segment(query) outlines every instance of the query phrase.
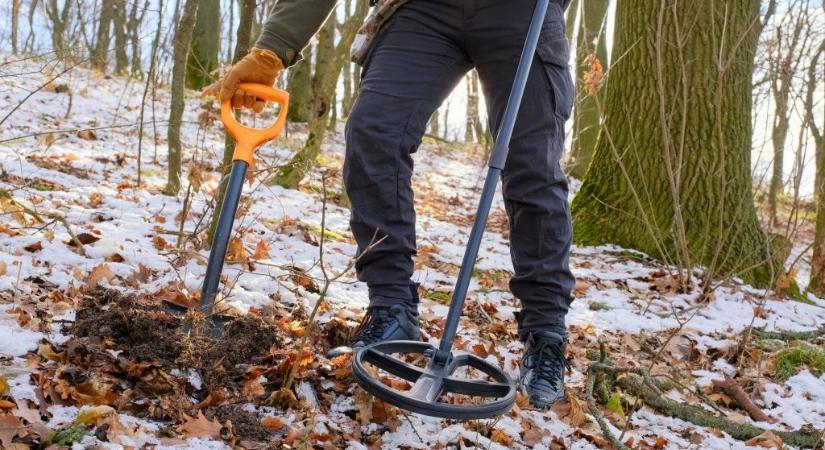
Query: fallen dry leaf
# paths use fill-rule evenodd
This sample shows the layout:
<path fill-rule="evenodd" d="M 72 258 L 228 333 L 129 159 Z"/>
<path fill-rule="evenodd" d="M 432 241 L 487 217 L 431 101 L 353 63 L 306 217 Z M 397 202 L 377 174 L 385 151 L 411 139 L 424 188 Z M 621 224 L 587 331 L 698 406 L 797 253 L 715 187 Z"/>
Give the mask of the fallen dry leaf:
<path fill-rule="evenodd" d="M 13 438 L 20 435 L 26 431 L 25 427 L 19 419 L 11 414 L 8 413 L 0 415 L 0 448 L 6 448 L 11 445 Z"/>
<path fill-rule="evenodd" d="M 276 417 L 272 416 L 268 416 L 261 419 L 261 424 L 265 427 L 271 430 L 278 430 L 282 429 L 285 425 L 283 421 Z"/>
<path fill-rule="evenodd" d="M 116 275 L 110 270 L 107 264 L 101 263 L 93 268 L 89 274 L 87 280 L 87 287 L 92 288 L 96 287 L 104 280 L 111 281 L 115 279 Z"/>
<path fill-rule="evenodd" d="M 252 259 L 259 260 L 267 258 L 270 250 L 271 250 L 271 245 L 269 242 L 262 239 L 258 243 L 252 256 Z"/>
<path fill-rule="evenodd" d="M 77 132 L 77 136 L 82 139 L 87 140 L 96 140 L 98 139 L 94 131 L 90 130 L 86 129 L 88 130 L 81 130 Z"/>
<path fill-rule="evenodd" d="M 500 444 L 510 447 L 513 443 L 513 439 L 505 431 L 498 429 L 493 429 L 491 436 L 491 440 Z"/>
<path fill-rule="evenodd" d="M 43 249 L 41 241 L 37 241 L 24 247 L 25 250 L 29 252 L 37 252 Z"/>
<path fill-rule="evenodd" d="M 211 421 L 203 415 L 202 411 L 198 411 L 198 415 L 197 418 L 187 417 L 187 421 L 177 427 L 178 431 L 186 434 L 191 437 L 206 437 L 214 439 L 220 439 L 221 424 L 216 421 Z"/>
<path fill-rule="evenodd" d="M 745 442 L 746 445 L 772 449 L 782 450 L 784 447 L 783 441 L 776 435 L 770 430 L 766 430 L 765 432 Z"/>
<path fill-rule="evenodd" d="M 0 261 L 0 276 L 2 276 L 6 274 L 7 272 L 7 265 L 4 261 Z"/>
<path fill-rule="evenodd" d="M 1 374 L 0 377 L 0 396 L 5 395 L 9 390 L 9 386 L 7 381 Z"/>

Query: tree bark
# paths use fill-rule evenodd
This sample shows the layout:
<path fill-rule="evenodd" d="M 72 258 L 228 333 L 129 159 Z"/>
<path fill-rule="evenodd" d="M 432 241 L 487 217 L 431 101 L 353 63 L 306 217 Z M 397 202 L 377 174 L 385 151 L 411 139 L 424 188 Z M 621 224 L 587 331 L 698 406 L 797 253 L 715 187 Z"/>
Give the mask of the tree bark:
<path fill-rule="evenodd" d="M 314 89 L 312 118 L 309 124 L 309 135 L 304 147 L 286 165 L 282 166 L 273 178 L 273 182 L 287 188 L 296 188 L 305 175 L 314 165 L 325 136 L 327 122 L 331 111 L 330 102 L 337 84 L 337 80 L 341 70 L 349 54 L 350 47 L 355 37 L 357 30 L 368 12 L 368 0 L 357 0 L 356 10 L 348 19 L 342 31 L 336 46 L 330 47 L 334 38 L 334 29 L 325 24 L 319 35 L 318 63 L 325 60 L 320 58 L 325 48 L 334 50 L 329 58 L 329 64 L 317 64 L 315 76 L 313 82 Z M 335 21 L 334 13 L 327 21 Z"/>
<path fill-rule="evenodd" d="M 12 53 L 17 55 L 18 51 L 18 39 L 19 17 L 19 13 L 21 4 L 21 0 L 12 0 L 11 15 L 11 37 Z"/>
<path fill-rule="evenodd" d="M 472 70 L 467 75 L 465 79 L 467 84 L 467 103 L 465 129 L 465 143 L 481 142 L 483 138 L 480 131 L 479 108 L 479 97 L 476 71 Z"/>
<path fill-rule="evenodd" d="M 602 102 L 604 89 L 600 89 L 593 93 L 589 93 L 586 85 L 583 81 L 586 73 L 591 70 L 591 66 L 588 62 L 588 56 L 595 57 L 606 70 L 608 64 L 605 34 L 602 29 L 602 24 L 605 18 L 608 4 L 607 0 L 588 0 L 582 5 L 577 36 L 577 54 L 576 58 L 577 72 L 576 95 L 575 109 L 573 117 L 573 135 L 572 146 L 568 168 L 568 173 L 579 179 L 584 179 L 595 149 L 600 129 L 600 117 L 595 96 L 599 96 Z"/>
<path fill-rule="evenodd" d="M 150 6 L 149 0 L 145 1 L 142 8 L 139 9 L 139 2 L 135 0 L 132 3 L 132 8 L 129 14 L 129 18 L 127 22 L 127 32 L 131 46 L 132 51 L 131 60 L 131 71 L 133 76 L 142 77 L 142 70 L 139 28 Z"/>
<path fill-rule="evenodd" d="M 67 50 L 65 39 L 65 33 L 67 28 L 72 2 L 71 0 L 65 0 L 62 9 L 58 7 L 57 0 L 50 0 L 46 7 L 46 12 L 52 24 L 52 37 L 53 50 L 58 58 L 62 58 L 66 56 Z M 30 13 L 30 30 L 32 24 L 33 14 L 35 9 L 36 1 L 33 1 Z"/>
<path fill-rule="evenodd" d="M 199 0 L 186 0 L 183 9 L 173 40 L 173 60 L 169 122 L 167 131 L 168 149 L 168 169 L 167 184 L 163 192 L 168 195 L 176 195 L 180 189 L 181 157 L 181 147 L 180 130 L 183 112 L 185 105 L 184 95 L 187 60 L 198 8 Z"/>
<path fill-rule="evenodd" d="M 303 52 L 303 61 L 289 69 L 288 86 L 288 90 L 290 93 L 290 106 L 288 112 L 288 120 L 291 122 L 308 122 L 311 114 L 312 82 L 311 62 L 309 60 L 312 53 L 311 47 L 307 47 Z"/>
<path fill-rule="evenodd" d="M 213 82 L 216 78 L 213 72 L 217 69 L 220 44 L 220 0 L 200 0 L 192 39 L 191 50 L 188 57 L 186 76 L 186 87 L 191 89 L 198 90 Z"/>
<path fill-rule="evenodd" d="M 101 4 L 101 12 L 99 17 L 97 35 L 94 49 L 92 55 L 92 67 L 98 71 L 105 72 L 108 60 L 108 54 L 110 43 L 110 28 L 115 12 L 115 7 L 112 2 L 103 0 Z"/>
<path fill-rule="evenodd" d="M 688 268 L 695 261 L 708 267 L 708 276 L 736 274 L 754 285 L 765 286 L 773 281 L 765 234 L 760 227 L 753 202 L 751 182 L 752 89 L 751 78 L 758 35 L 759 0 L 738 0 L 734 2 L 692 1 L 626 0 L 617 4 L 614 53 L 623 56 L 614 62 L 605 94 L 604 125 L 587 177 L 573 203 L 576 242 L 586 245 L 615 244 L 643 251 L 666 262 L 683 261 Z"/>
<path fill-rule="evenodd" d="M 113 20 L 115 40 L 115 72 L 118 74 L 125 74 L 129 65 L 129 61 L 127 51 L 127 29 L 126 6 L 125 0 L 110 0 L 113 11 Z"/>

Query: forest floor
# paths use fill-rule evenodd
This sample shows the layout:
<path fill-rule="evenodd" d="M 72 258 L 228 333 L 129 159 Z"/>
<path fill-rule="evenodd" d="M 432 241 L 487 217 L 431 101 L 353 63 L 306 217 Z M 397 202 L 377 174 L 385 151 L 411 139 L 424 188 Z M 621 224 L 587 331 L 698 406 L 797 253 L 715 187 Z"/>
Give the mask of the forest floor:
<path fill-rule="evenodd" d="M 513 411 L 498 419 L 460 422 L 407 413 L 368 396 L 354 384 L 347 355 L 327 360 L 323 351 L 345 341 L 367 304 L 366 286 L 356 282 L 350 265 L 356 249 L 348 229 L 348 211 L 338 205 L 343 145 L 342 131 L 327 136 L 321 166 L 295 191 L 265 184 L 266 177 L 305 140 L 304 127 L 292 124 L 286 137 L 262 149 L 244 194 L 224 274 L 223 304 L 235 311 L 229 337 L 215 344 L 183 333 L 180 320 L 162 309 L 163 300 L 184 305 L 196 301 L 208 253 L 201 242 L 220 174 L 216 170 L 223 148 L 223 132 L 213 107 L 193 95 L 187 101 L 183 131 L 185 164 L 181 196 L 164 196 L 168 91 L 159 88 L 154 103 L 147 96 L 145 126 L 139 170 L 137 129 L 144 83 L 75 69 L 27 98 L 58 70 L 36 59 L 14 62 L 8 56 L 0 66 L 0 120 L 24 101 L 0 126 L 0 390 L 0 448 L 36 448 L 50 442 L 84 448 L 353 448 L 535 448 L 568 449 L 610 448 L 587 402 L 587 372 L 601 345 L 610 365 L 644 369 L 671 381 L 645 391 L 600 375 L 594 405 L 615 435 L 629 447 L 642 449 L 725 448 L 780 448 L 779 432 L 803 429 L 805 436 L 820 436 L 825 426 L 825 358 L 821 334 L 803 345 L 792 334 L 770 335 L 758 330 L 797 332 L 815 330 L 825 324 L 825 301 L 811 297 L 809 305 L 725 279 L 708 296 L 682 282 L 674 270 L 633 251 L 612 247 L 573 247 L 570 263 L 578 281 L 570 315 L 568 399 L 549 411 L 535 410 L 520 396 Z M 438 341 L 483 177 L 483 157 L 427 141 L 415 156 L 418 235 L 415 280 L 420 284 L 422 329 L 427 340 Z M 456 343 L 458 348 L 481 356 L 516 377 L 522 346 L 515 338 L 514 301 L 506 286 L 511 269 L 503 204 L 499 194 L 490 219 Z M 728 429 L 714 422 L 700 426 L 673 416 L 685 410 L 759 427 L 732 437 Z M 742 396 L 713 384 L 728 377 L 744 392 L 746 407 L 764 414 L 757 423 L 742 408 Z M 329 278 L 339 276 L 327 289 L 316 328 L 307 327 L 306 319 Z M 294 399 L 279 389 L 295 367 Z M 803 258 L 798 275 L 804 287 L 806 270 Z M 310 347 L 297 350 L 305 335 Z"/>

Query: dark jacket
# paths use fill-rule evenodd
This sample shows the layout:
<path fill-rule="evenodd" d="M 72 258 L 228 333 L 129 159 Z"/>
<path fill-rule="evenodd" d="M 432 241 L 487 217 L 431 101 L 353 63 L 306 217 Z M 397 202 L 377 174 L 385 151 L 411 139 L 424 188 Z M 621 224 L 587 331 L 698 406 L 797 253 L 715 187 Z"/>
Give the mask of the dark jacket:
<path fill-rule="evenodd" d="M 301 52 L 320 28 L 336 5 L 336 0 L 280 0 L 276 3 L 272 13 L 264 25 L 262 34 L 257 42 L 256 47 L 270 50 L 276 53 L 281 59 L 285 66 L 290 66 L 301 60 Z"/>

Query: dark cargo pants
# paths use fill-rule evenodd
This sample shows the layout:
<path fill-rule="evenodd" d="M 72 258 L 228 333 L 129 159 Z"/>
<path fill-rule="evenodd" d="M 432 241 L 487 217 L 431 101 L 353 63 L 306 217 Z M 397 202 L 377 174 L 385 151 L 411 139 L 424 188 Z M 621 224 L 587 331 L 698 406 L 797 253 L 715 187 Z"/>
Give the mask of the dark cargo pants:
<path fill-rule="evenodd" d="M 365 62 L 360 90 L 347 124 L 344 180 L 352 206 L 351 227 L 361 252 L 377 237 L 385 239 L 361 257 L 356 266 L 359 280 L 368 283 L 372 305 L 385 306 L 404 302 L 415 308 L 416 297 L 410 281 L 415 251 L 415 217 L 411 179 L 414 164 L 410 154 L 416 151 L 432 114 L 471 67 L 477 69 L 488 109 L 490 130 L 498 130 L 535 4 L 535 0 L 412 0 L 400 8 L 381 29 Z M 519 332 L 541 329 L 565 333 L 565 318 L 574 281 L 568 265 L 571 231 L 567 183 L 559 164 L 563 149 L 564 124 L 572 109 L 573 89 L 568 66 L 569 50 L 565 35 L 562 0 L 551 0 L 511 141 L 509 154 L 502 176 L 502 189 L 511 230 L 511 256 L 515 274 L 510 282 L 511 291 L 521 302 Z"/>

